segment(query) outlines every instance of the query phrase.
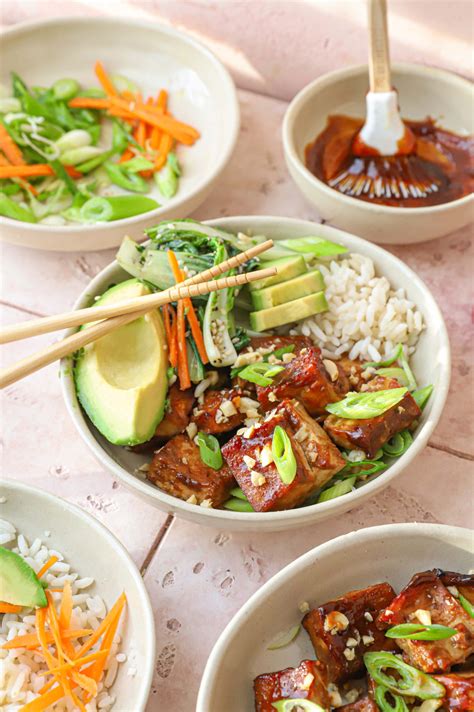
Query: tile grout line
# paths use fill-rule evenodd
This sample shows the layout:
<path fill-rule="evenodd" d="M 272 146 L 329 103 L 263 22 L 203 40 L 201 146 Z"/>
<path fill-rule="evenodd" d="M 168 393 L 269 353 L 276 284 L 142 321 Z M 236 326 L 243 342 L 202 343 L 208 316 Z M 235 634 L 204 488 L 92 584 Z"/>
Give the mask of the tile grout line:
<path fill-rule="evenodd" d="M 140 568 L 140 575 L 144 577 L 150 564 L 162 541 L 164 537 L 169 529 L 175 518 L 174 515 L 168 514 L 166 519 L 164 523 L 161 527 L 154 540 Z"/>
<path fill-rule="evenodd" d="M 461 451 L 455 449 L 448 446 L 440 445 L 442 444 L 433 443 L 429 442 L 427 447 L 437 450 L 441 451 L 464 460 L 470 461 L 474 461 L 474 455 Z"/>
<path fill-rule="evenodd" d="M 0 305 L 9 308 L 14 309 L 18 311 L 38 317 L 43 317 L 47 316 L 46 314 L 30 309 L 27 307 L 14 304 L 2 299 L 0 301 Z"/>

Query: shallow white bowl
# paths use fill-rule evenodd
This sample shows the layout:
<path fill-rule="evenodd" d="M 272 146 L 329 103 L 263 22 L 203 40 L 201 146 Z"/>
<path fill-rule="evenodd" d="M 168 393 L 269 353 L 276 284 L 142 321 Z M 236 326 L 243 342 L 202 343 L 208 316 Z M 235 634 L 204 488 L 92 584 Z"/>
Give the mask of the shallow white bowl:
<path fill-rule="evenodd" d="M 121 652 L 128 654 L 133 650 L 135 655 L 137 674 L 133 677 L 127 676 L 127 669 L 132 663 L 126 662 L 119 666 L 119 672 L 111 690 L 116 698 L 113 712 L 142 712 L 145 708 L 151 685 L 155 659 L 155 642 L 153 613 L 146 589 L 138 570 L 123 546 L 101 523 L 78 507 L 64 500 L 36 488 L 6 479 L 0 483 L 0 494 L 7 499 L 0 506 L 0 517 L 12 523 L 19 533 L 23 533 L 30 543 L 37 537 L 43 540 L 46 546 L 60 551 L 71 566 L 81 577 L 92 576 L 96 581 L 87 591 L 102 597 L 109 608 L 121 593 L 125 592 L 128 602 L 122 636 Z M 45 530 L 51 533 L 45 538 Z"/>
<path fill-rule="evenodd" d="M 218 709 L 233 712 L 253 709 L 253 679 L 260 674 L 298 665 L 303 658 L 315 659 L 314 650 L 306 633 L 303 629 L 291 644 L 282 649 L 270 651 L 267 646 L 279 635 L 301 622 L 302 616 L 297 606 L 304 601 L 314 606 L 353 590 L 387 580 L 398 592 L 415 573 L 434 568 L 465 572 L 471 568 L 474 549 L 474 534 L 468 529 L 432 524 L 390 524 L 366 529 L 341 536 L 317 547 L 292 562 L 260 588 L 239 611 L 221 634 L 210 655 L 201 682 L 196 712 L 213 712 Z"/>
<path fill-rule="evenodd" d="M 427 327 L 420 339 L 413 360 L 414 371 L 421 385 L 434 384 L 434 391 L 424 411 L 412 444 L 405 454 L 376 479 L 354 492 L 328 502 L 286 511 L 259 513 L 240 513 L 217 509 L 209 509 L 190 504 L 164 493 L 150 483 L 134 474 L 137 468 L 149 459 L 108 443 L 98 432 L 84 414 L 77 400 L 69 361 L 64 361 L 61 370 L 62 388 L 68 410 L 80 435 L 104 467 L 125 484 L 159 508 L 189 520 L 229 530 L 280 530 L 300 527 L 344 512 L 363 502 L 385 487 L 410 464 L 425 446 L 440 417 L 448 391 L 450 378 L 450 353 L 449 342 L 442 315 L 432 295 L 417 275 L 400 260 L 376 245 L 331 227 L 301 220 L 279 217 L 250 216 L 223 218 L 208 223 L 232 232 L 243 231 L 278 239 L 316 235 L 345 245 L 352 251 L 360 252 L 374 260 L 378 273 L 386 275 L 395 288 L 405 287 L 408 297 L 421 309 Z M 128 275 L 114 262 L 94 278 L 76 302 L 75 308 L 90 306 L 91 298 L 104 292 L 110 284 L 123 281 Z"/>
<path fill-rule="evenodd" d="M 163 207 L 142 215 L 115 222 L 83 226 L 70 225 L 59 227 L 25 223 L 5 218 L 0 218 L 0 236 L 5 241 L 26 247 L 62 251 L 88 251 L 106 249 L 119 245 L 125 232 L 139 240 L 143 239 L 143 229 L 167 218 L 181 218 L 187 216 L 205 200 L 230 159 L 239 132 L 239 108 L 234 85 L 229 73 L 210 51 L 194 39 L 171 28 L 148 21 L 121 19 L 73 17 L 24 24 L 7 31 L 3 35 L 0 81 L 10 87 L 9 71 L 15 70 L 29 85 L 49 85 L 61 77 L 74 77 L 85 86 L 97 86 L 93 65 L 99 58 L 111 74 L 121 74 L 135 82 L 146 95 L 155 95 L 161 87 L 170 90 L 170 109 L 177 118 L 192 125 L 200 131 L 202 137 L 191 147 L 178 145 L 177 152 L 183 171 L 178 192 L 171 200 L 163 199 L 155 185 L 150 193 Z"/>
<path fill-rule="evenodd" d="M 308 85 L 297 94 L 286 111 L 282 131 L 285 158 L 291 176 L 307 200 L 316 207 L 322 218 L 342 229 L 350 230 L 367 239 L 382 244 L 409 244 L 440 237 L 469 224 L 473 218 L 474 195 L 470 195 L 438 206 L 415 208 L 400 208 L 373 204 L 343 195 L 314 176 L 305 166 L 304 149 L 325 128 L 327 117 L 333 113 L 359 117 L 365 116 L 365 95 L 368 88 L 368 68 L 364 64 L 326 74 Z M 473 133 L 474 120 L 472 110 L 473 92 L 472 85 L 468 80 L 440 69 L 412 64 L 395 64 L 392 69 L 393 84 L 398 91 L 402 117 L 419 121 L 429 116 L 439 120 L 439 124 L 445 128 L 460 134 Z"/>

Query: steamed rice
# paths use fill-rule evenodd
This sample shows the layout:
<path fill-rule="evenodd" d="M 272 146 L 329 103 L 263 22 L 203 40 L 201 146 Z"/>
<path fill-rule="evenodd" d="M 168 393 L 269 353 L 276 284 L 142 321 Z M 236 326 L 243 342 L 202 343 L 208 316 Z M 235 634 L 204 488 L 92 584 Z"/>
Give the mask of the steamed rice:
<path fill-rule="evenodd" d="M 318 266 L 325 280 L 325 292 L 329 307 L 327 311 L 301 321 L 289 333 L 309 336 L 321 347 L 323 356 L 330 358 L 348 355 L 350 359 L 359 359 L 379 362 L 391 356 L 397 344 L 403 344 L 407 355 L 412 354 L 424 326 L 422 315 L 413 302 L 407 299 L 404 288 L 394 290 L 386 276 L 376 276 L 374 263 L 371 259 L 357 253 L 353 253 L 346 257 Z"/>
<path fill-rule="evenodd" d="M 0 628 L 0 709 L 4 712 L 19 712 L 24 705 L 37 697 L 37 693 L 50 677 L 43 677 L 47 667 L 42 657 L 31 651 L 23 649 L 7 650 L 2 649 L 3 644 L 17 636 L 35 633 L 35 615 L 33 609 L 24 609 L 21 614 L 2 614 Z M 106 605 L 100 596 L 91 594 L 88 590 L 95 581 L 90 577 L 80 577 L 64 559 L 60 552 L 48 548 L 39 537 L 31 543 L 9 522 L 0 518 L 0 541 L 17 553 L 37 572 L 51 556 L 56 555 L 59 559 L 42 578 L 52 588 L 62 588 L 68 580 L 71 585 L 74 605 L 71 624 L 73 628 L 91 628 L 95 630 L 107 613 Z M 126 656 L 118 652 L 121 639 L 118 633 L 114 640 L 106 667 L 105 677 L 99 685 L 99 695 L 86 705 L 87 712 L 107 712 L 112 709 L 115 699 L 109 689 L 115 680 L 119 664 L 126 660 Z M 63 699 L 50 708 L 56 712 L 70 712 L 77 709 L 71 700 Z M 52 593 L 56 601 L 60 599 L 61 593 Z M 49 536 L 49 532 L 44 532 L 45 537 Z"/>

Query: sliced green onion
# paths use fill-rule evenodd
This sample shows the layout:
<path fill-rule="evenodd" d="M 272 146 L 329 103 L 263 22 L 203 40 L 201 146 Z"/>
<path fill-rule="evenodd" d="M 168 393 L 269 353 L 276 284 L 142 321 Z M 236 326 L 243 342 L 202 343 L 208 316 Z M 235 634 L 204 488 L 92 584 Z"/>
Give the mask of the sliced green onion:
<path fill-rule="evenodd" d="M 333 499 L 351 492 L 356 480 L 355 476 L 350 478 L 347 478 L 338 482 L 332 486 L 322 491 L 317 500 L 318 503 L 324 502 Z"/>
<path fill-rule="evenodd" d="M 407 387 L 409 391 L 413 391 L 417 389 L 417 383 L 413 373 L 409 365 L 409 364 L 402 347 L 400 351 L 399 361 L 402 367 L 406 377 L 407 383 Z"/>
<path fill-rule="evenodd" d="M 68 174 L 64 167 L 60 161 L 56 159 L 57 160 L 49 161 L 49 164 L 53 169 L 57 177 L 64 181 L 65 184 L 71 195 L 75 196 L 79 192 L 77 187 L 74 181 Z"/>
<path fill-rule="evenodd" d="M 123 196 L 95 197 L 90 199 L 81 207 L 81 219 L 85 222 L 105 222 L 119 220 L 135 216 L 158 208 L 159 204 L 154 200 L 145 196 L 121 195 Z"/>
<path fill-rule="evenodd" d="M 336 477 L 344 476 L 355 477 L 365 477 L 383 471 L 388 466 L 385 462 L 381 462 L 377 460 L 360 460 L 362 461 L 347 462 L 344 468 L 337 473 Z M 355 472 L 358 468 L 360 468 L 360 471 Z"/>
<path fill-rule="evenodd" d="M 388 652 L 372 652 L 364 654 L 364 662 L 369 674 L 376 683 L 389 689 L 392 693 L 407 696 L 413 696 L 423 699 L 439 699 L 444 697 L 445 689 L 443 685 L 433 678 L 403 661 L 400 657 Z M 400 677 L 396 679 L 385 670 L 394 670 Z"/>
<path fill-rule="evenodd" d="M 296 638 L 299 633 L 301 629 L 301 625 L 297 624 L 288 631 L 278 636 L 275 641 L 268 645 L 267 650 L 275 650 L 280 649 L 288 645 Z"/>
<path fill-rule="evenodd" d="M 155 165 L 150 161 L 140 156 L 136 156 L 131 159 L 120 164 L 121 168 L 127 171 L 134 173 L 146 170 L 151 170 Z"/>
<path fill-rule="evenodd" d="M 36 223 L 37 221 L 32 211 L 27 208 L 20 205 L 2 192 L 0 192 L 0 215 L 5 217 L 23 222 Z"/>
<path fill-rule="evenodd" d="M 90 145 L 92 141 L 91 135 L 87 130 L 79 129 L 75 129 L 65 133 L 58 139 L 55 142 L 57 149 L 62 153 L 79 148 Z"/>
<path fill-rule="evenodd" d="M 297 470 L 297 464 L 290 438 L 284 429 L 279 425 L 275 427 L 272 439 L 272 454 L 274 462 L 279 474 L 280 478 L 284 484 L 291 484 L 296 476 Z"/>
<path fill-rule="evenodd" d="M 200 431 L 197 435 L 197 440 L 200 451 L 201 460 L 207 465 L 213 469 L 218 470 L 223 466 L 223 460 L 219 442 L 214 436 Z"/>
<path fill-rule="evenodd" d="M 4 97 L 0 99 L 0 113 L 4 114 L 13 113 L 17 113 L 21 111 L 21 103 L 18 98 L 12 97 Z"/>
<path fill-rule="evenodd" d="M 389 629 L 385 632 L 385 637 L 396 639 L 423 640 L 427 640 L 431 641 L 447 639 L 458 633 L 456 629 L 442 625 L 432 624 L 434 625 L 412 624 L 408 623 L 394 626 Z"/>
<path fill-rule="evenodd" d="M 74 166 L 96 158 L 104 153 L 103 149 L 90 145 L 71 149 L 62 153 L 60 157 L 60 161 L 63 165 Z"/>
<path fill-rule="evenodd" d="M 290 344 L 285 346 L 284 346 L 277 349 L 273 352 L 264 357 L 264 360 L 268 360 L 269 356 L 273 356 L 277 358 L 281 358 L 284 354 L 291 353 L 295 350 L 295 344 Z"/>
<path fill-rule="evenodd" d="M 181 174 L 181 170 L 177 159 L 175 153 L 170 153 L 167 158 L 167 163 L 159 172 L 154 174 L 155 181 L 162 195 L 167 198 L 173 197 L 177 191 L 179 183 L 179 177 Z"/>
<path fill-rule="evenodd" d="M 460 593 L 458 598 L 459 602 L 468 615 L 472 618 L 474 618 L 474 607 L 472 603 L 464 596 Z"/>
<path fill-rule="evenodd" d="M 223 504 L 224 508 L 231 511 L 242 512 L 254 512 L 253 508 L 249 502 L 236 497 L 232 497 Z"/>
<path fill-rule="evenodd" d="M 130 173 L 123 170 L 121 168 L 118 164 L 110 163 L 105 163 L 104 166 L 107 173 L 112 183 L 113 183 L 127 190 L 140 193 L 146 193 L 149 189 L 148 182 L 136 173 Z"/>
<path fill-rule="evenodd" d="M 326 406 L 327 411 L 341 418 L 354 419 L 369 419 L 381 415 L 401 401 L 408 391 L 406 387 L 368 392 L 349 392 L 344 399 Z"/>
<path fill-rule="evenodd" d="M 392 356 L 383 361 L 377 362 L 366 362 L 363 364 L 365 369 L 370 367 L 377 368 L 386 367 L 390 366 L 398 360 L 403 349 L 402 345 L 398 344 L 395 348 Z"/>
<path fill-rule="evenodd" d="M 408 381 L 404 370 L 400 367 L 388 367 L 386 368 L 381 368 L 376 370 L 376 374 L 382 376 L 389 378 L 395 378 L 399 382 L 401 386 L 408 387 Z"/>
<path fill-rule="evenodd" d="M 121 93 L 124 91 L 128 91 L 134 94 L 140 91 L 138 87 L 133 81 L 122 75 L 116 74 L 111 76 L 111 80 L 114 86 L 119 93 Z"/>
<path fill-rule="evenodd" d="M 420 409 L 423 410 L 426 404 L 430 397 L 433 390 L 433 385 L 429 385 L 419 389 L 412 392 L 412 396 Z"/>
<path fill-rule="evenodd" d="M 318 237 L 308 236 L 308 237 L 288 239 L 280 241 L 278 244 L 296 252 L 307 253 L 311 253 L 317 257 L 329 256 L 341 254 L 348 252 L 348 248 L 338 244 Z"/>
<path fill-rule="evenodd" d="M 405 355 L 402 344 L 398 344 L 392 356 L 385 360 L 380 362 L 368 362 L 364 363 L 364 368 L 372 367 L 377 368 L 379 373 L 381 368 L 390 366 L 397 361 L 399 361 L 405 375 L 408 390 L 411 391 L 415 390 L 417 386 L 415 378 Z"/>
<path fill-rule="evenodd" d="M 79 164 L 75 166 L 75 169 L 84 174 L 89 173 L 94 170 L 100 166 L 113 156 L 115 152 L 113 150 L 109 150 L 97 155 L 89 160 Z"/>
<path fill-rule="evenodd" d="M 281 366 L 271 366 L 266 362 L 258 362 L 245 367 L 238 372 L 239 377 L 243 379 L 256 384 L 260 386 L 265 387 L 272 385 L 273 381 L 272 378 L 285 369 Z"/>
<path fill-rule="evenodd" d="M 385 454 L 391 457 L 398 457 L 405 453 L 413 442 L 413 438 L 411 434 L 408 430 L 403 430 L 388 440 L 385 444 L 382 449 Z"/>
<path fill-rule="evenodd" d="M 232 489 L 231 488 L 230 494 L 234 497 L 235 497 L 244 501 L 248 501 L 247 498 L 240 487 L 236 487 Z"/>
<path fill-rule="evenodd" d="M 16 183 L 12 182 L 10 182 L 0 186 L 0 193 L 8 196 L 15 195 L 21 191 L 22 189 L 20 185 Z"/>
<path fill-rule="evenodd" d="M 89 98 L 105 98 L 106 94 L 101 88 L 97 87 L 91 87 L 78 91 L 77 96 Z"/>
<path fill-rule="evenodd" d="M 278 712 L 325 712 L 324 708 L 306 698 L 291 698 L 293 699 L 280 700 L 271 704 Z"/>
<path fill-rule="evenodd" d="M 385 687 L 381 685 L 377 685 L 375 689 L 375 700 L 379 709 L 383 712 L 408 712 L 409 709 L 405 701 L 402 697 L 391 692 Z M 386 697 L 390 694 L 395 703 L 393 705 Z"/>
<path fill-rule="evenodd" d="M 53 85 L 52 88 L 54 96 L 57 100 L 67 101 L 75 97 L 80 88 L 79 83 L 75 79 L 66 78 L 57 80 Z"/>

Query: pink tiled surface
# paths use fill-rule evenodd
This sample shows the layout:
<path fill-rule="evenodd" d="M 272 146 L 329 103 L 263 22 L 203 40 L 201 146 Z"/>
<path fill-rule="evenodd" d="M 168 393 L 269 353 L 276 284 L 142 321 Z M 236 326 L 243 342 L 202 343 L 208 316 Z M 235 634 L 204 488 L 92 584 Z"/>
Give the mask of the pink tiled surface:
<path fill-rule="evenodd" d="M 472 527 L 472 409 L 472 239 L 468 229 L 435 242 L 392 249 L 419 274 L 432 290 L 445 316 L 453 352 L 452 386 L 445 411 L 428 447 L 391 487 L 370 502 L 339 519 L 294 532 L 271 535 L 233 534 L 206 529 L 167 517 L 127 491 L 97 464 L 77 435 L 62 403 L 56 365 L 2 392 L 2 475 L 25 481 L 58 494 L 82 506 L 103 521 L 125 545 L 143 571 L 155 612 L 158 656 L 148 712 L 167 710 L 192 712 L 202 670 L 214 640 L 242 603 L 267 579 L 295 557 L 319 543 L 353 529 L 383 523 L 407 521 L 434 521 Z M 0 6 L 3 26 L 40 16 L 108 13 L 159 19 L 189 30 L 212 47 L 231 68 L 238 85 L 243 124 L 238 146 L 218 188 L 193 217 L 200 219 L 236 214 L 275 214 L 318 220 L 316 212 L 304 202 L 287 175 L 282 156 L 280 125 L 288 100 L 305 82 L 329 69 L 365 59 L 361 3 L 330 0 L 315 2 L 253 2 L 125 2 L 60 2 L 4 0 Z M 64 254 L 29 252 L 10 246 L 2 246 L 2 322 L 9 323 L 67 309 L 89 280 L 114 257 L 112 252 Z M 428 3 L 422 2 L 391 2 L 395 31 L 393 52 L 396 57 L 441 65 L 468 75 L 470 67 L 468 17 L 473 8 L 468 0 Z M 22 342 L 3 347 L 5 363 L 27 354 L 33 345 Z M 36 344 L 47 343 L 49 337 L 39 337 Z"/>

